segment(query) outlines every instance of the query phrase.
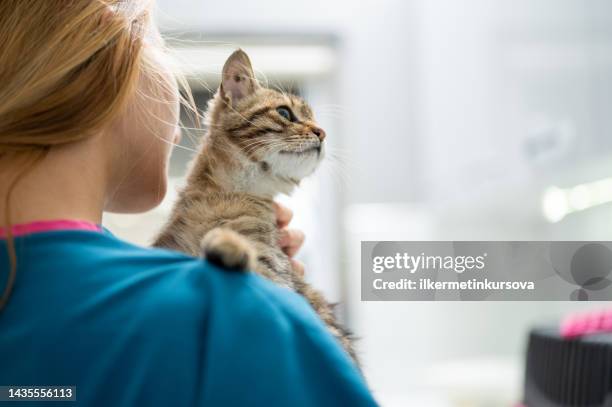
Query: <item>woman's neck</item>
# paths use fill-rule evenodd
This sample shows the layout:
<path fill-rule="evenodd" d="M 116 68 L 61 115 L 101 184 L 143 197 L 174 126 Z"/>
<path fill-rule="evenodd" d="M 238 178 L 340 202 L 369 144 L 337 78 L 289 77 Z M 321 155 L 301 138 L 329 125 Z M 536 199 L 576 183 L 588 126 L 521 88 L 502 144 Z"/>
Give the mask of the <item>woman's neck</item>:
<path fill-rule="evenodd" d="M 96 157 L 94 145 L 95 139 L 70 145 L 52 148 L 45 157 L 38 161 L 21 176 L 12 191 L 10 198 L 10 211 L 9 220 L 11 224 L 19 224 L 42 220 L 75 219 L 101 223 L 106 183 L 103 159 L 99 153 Z M 0 224 L 5 225 L 5 218 L 8 189 L 11 181 L 24 170 L 19 165 L 20 160 L 3 157 L 0 161 Z"/>

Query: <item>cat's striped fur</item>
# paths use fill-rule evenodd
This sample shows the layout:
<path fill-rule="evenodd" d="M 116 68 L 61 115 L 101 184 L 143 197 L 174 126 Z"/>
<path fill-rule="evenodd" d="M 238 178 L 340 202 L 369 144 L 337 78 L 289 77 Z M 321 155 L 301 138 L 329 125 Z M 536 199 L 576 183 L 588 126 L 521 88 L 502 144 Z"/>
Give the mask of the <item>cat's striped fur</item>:
<path fill-rule="evenodd" d="M 207 113 L 207 134 L 189 173 L 187 184 L 175 205 L 170 219 L 154 242 L 155 246 L 179 250 L 196 256 L 202 254 L 214 263 L 238 270 L 250 269 L 279 284 L 294 290 L 305 297 L 352 358 L 357 361 L 350 336 L 337 321 L 328 302 L 299 275 L 293 271 L 288 258 L 279 247 L 275 213 L 272 205 L 274 196 L 280 193 L 289 194 L 302 180 L 316 169 L 324 154 L 324 131 L 316 125 L 310 107 L 300 97 L 261 87 L 255 78 L 248 56 L 239 49 L 229 57 L 223 69 L 221 86 L 209 105 Z"/>

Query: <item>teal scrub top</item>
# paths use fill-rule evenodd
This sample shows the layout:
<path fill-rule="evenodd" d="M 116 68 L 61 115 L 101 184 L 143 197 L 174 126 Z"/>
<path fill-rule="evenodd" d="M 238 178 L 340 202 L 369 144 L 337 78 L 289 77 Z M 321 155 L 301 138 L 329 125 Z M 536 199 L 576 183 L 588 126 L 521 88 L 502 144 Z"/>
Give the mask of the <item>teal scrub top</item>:
<path fill-rule="evenodd" d="M 303 298 L 254 274 L 226 271 L 199 259 L 171 251 L 134 246 L 118 239 L 107 231 L 61 230 L 29 234 L 15 238 L 18 260 L 17 278 L 11 298 L 0 316 L 0 386 L 76 386 L 76 401 L 56 404 L 72 406 L 372 406 L 376 404 L 356 367 Z M 6 241 L 0 239 L 0 289 L 4 288 L 9 268 Z M 43 406 L 53 406 L 56 402 L 43 402 Z"/>

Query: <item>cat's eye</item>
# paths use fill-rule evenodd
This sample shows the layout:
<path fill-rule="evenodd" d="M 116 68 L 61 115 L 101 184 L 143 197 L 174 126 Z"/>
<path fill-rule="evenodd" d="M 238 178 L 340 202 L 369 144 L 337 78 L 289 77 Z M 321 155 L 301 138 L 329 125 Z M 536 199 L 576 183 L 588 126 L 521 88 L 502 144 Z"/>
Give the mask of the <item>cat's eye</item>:
<path fill-rule="evenodd" d="M 279 115 L 280 115 L 284 118 L 289 121 L 294 122 L 296 121 L 296 118 L 292 111 L 289 108 L 285 106 L 281 106 L 276 109 Z"/>

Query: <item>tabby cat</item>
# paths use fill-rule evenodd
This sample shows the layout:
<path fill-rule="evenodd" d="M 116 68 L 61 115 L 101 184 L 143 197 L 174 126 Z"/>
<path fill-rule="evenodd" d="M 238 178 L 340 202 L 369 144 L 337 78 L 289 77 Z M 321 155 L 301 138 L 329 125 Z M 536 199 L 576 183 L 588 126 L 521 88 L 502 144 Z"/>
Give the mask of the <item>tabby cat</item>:
<path fill-rule="evenodd" d="M 189 172 L 186 186 L 181 192 L 169 220 L 154 242 L 154 246 L 173 249 L 197 256 L 201 254 L 211 262 L 233 270 L 252 270 L 274 282 L 294 290 L 306 298 L 350 356 L 357 362 L 350 336 L 336 320 L 331 307 L 320 293 L 305 282 L 302 276 L 293 271 L 289 260 L 277 243 L 278 235 L 273 199 L 278 194 L 290 194 L 303 178 L 313 173 L 323 158 L 325 133 L 315 122 L 311 108 L 299 97 L 262 87 L 255 78 L 248 55 L 241 50 L 236 50 L 228 59 L 223 68 L 221 85 L 209 105 L 206 115 L 207 133 Z"/>

